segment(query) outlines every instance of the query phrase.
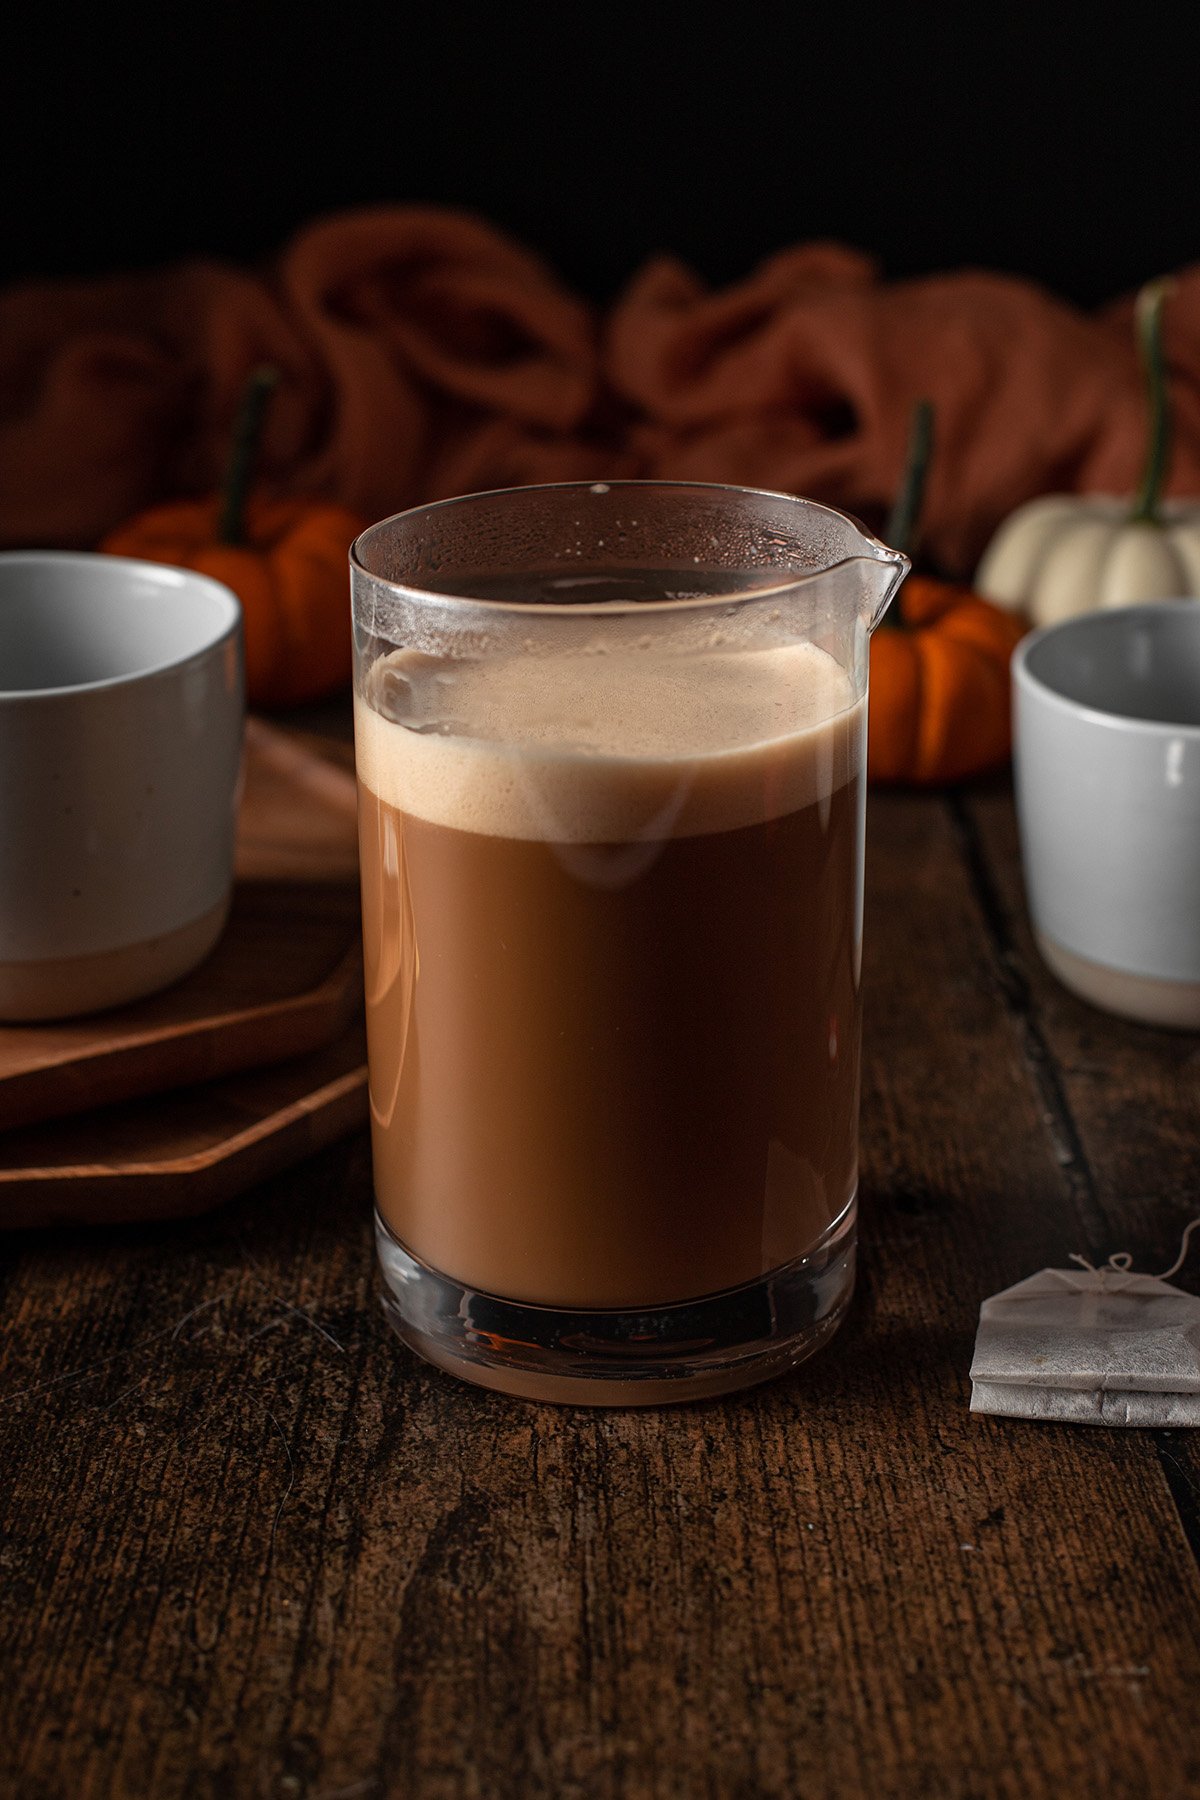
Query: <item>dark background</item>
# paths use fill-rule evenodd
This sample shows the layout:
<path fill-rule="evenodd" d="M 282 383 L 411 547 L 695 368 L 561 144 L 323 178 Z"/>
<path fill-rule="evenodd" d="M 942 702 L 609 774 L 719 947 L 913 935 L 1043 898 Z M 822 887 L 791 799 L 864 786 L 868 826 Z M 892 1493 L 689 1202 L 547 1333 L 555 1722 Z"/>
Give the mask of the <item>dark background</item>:
<path fill-rule="evenodd" d="M 88 15 L 53 5 L 12 14 L 0 76 L 6 228 L 0 236 L 0 279 L 146 266 L 199 251 L 248 260 L 267 253 L 307 217 L 353 203 L 418 200 L 470 207 L 511 229 L 597 299 L 612 293 L 650 251 L 673 249 L 716 283 L 734 279 L 770 250 L 803 237 L 835 236 L 871 251 L 896 275 L 974 263 L 1025 273 L 1082 302 L 1098 301 L 1200 255 L 1200 7 L 962 4 L 954 7 L 774 6 L 611 6 L 409 7 L 351 1 L 314 6 L 169 0 L 154 11 L 99 0 Z"/>

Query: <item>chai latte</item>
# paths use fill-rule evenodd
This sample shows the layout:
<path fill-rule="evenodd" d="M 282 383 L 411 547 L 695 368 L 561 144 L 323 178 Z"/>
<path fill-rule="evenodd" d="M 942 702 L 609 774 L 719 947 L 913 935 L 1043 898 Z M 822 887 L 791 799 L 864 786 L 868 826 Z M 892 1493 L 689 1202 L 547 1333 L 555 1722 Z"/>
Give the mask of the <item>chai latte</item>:
<path fill-rule="evenodd" d="M 590 660 L 518 655 L 456 666 L 398 652 L 377 662 L 355 707 L 375 1193 L 384 1223 L 415 1257 L 464 1285 L 507 1298 L 559 1307 L 641 1307 L 694 1298 L 751 1281 L 804 1255 L 854 1201 L 859 1074 L 859 867 L 866 714 L 843 670 L 817 646 L 800 644 L 695 659 L 629 652 Z M 417 731 L 388 716 L 388 683 L 410 678 L 444 684 L 446 723 Z"/>

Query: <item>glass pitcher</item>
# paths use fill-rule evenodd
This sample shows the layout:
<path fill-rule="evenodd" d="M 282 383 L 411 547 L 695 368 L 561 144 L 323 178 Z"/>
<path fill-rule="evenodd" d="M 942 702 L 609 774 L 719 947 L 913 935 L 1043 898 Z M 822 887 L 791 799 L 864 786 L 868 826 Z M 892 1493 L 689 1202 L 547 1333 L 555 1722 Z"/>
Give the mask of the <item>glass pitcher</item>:
<path fill-rule="evenodd" d="M 386 1312 L 404 1340 L 433 1363 L 475 1383 L 540 1400 L 625 1405 L 720 1394 L 790 1369 L 833 1334 L 852 1295 L 855 1249 L 868 639 L 909 565 L 837 510 L 789 496 L 704 484 L 620 482 L 511 489 L 424 506 L 370 527 L 352 549 L 356 739 L 376 1221 Z"/>

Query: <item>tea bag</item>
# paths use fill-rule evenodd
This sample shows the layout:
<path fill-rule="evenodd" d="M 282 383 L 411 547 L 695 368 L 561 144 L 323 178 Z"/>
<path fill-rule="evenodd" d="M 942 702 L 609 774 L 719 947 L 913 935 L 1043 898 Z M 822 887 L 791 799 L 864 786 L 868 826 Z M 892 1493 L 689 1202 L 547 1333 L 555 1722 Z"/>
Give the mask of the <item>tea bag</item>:
<path fill-rule="evenodd" d="M 1181 1267 L 1198 1217 L 1186 1228 L 1178 1259 L 1161 1277 L 1135 1273 L 1128 1253 L 1117 1253 L 1100 1269 L 1074 1254 L 1075 1269 L 1046 1269 L 983 1302 L 971 1371 L 973 1412 L 1058 1421 L 1134 1427 L 1200 1427 L 1200 1298 L 1168 1284 Z"/>

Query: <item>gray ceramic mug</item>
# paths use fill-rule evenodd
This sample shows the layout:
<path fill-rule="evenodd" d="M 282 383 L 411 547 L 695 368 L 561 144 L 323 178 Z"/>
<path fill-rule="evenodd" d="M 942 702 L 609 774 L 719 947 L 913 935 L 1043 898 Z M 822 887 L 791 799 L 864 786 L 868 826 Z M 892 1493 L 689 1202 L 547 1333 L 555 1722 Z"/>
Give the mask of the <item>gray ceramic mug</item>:
<path fill-rule="evenodd" d="M 1200 603 L 1180 600 L 1094 612 L 1032 634 L 1019 645 L 1014 660 L 1016 790 L 1026 886 L 1037 942 L 1049 966 L 1067 986 L 1096 1005 L 1140 1022 L 1200 1030 Z"/>
<path fill-rule="evenodd" d="M 243 709 L 240 605 L 226 588 L 200 574 L 104 555 L 20 552 L 0 555 L 0 1020 L 31 1021 L 94 1011 L 142 996 L 178 978 L 207 955 L 221 932 L 230 902 Z"/>

